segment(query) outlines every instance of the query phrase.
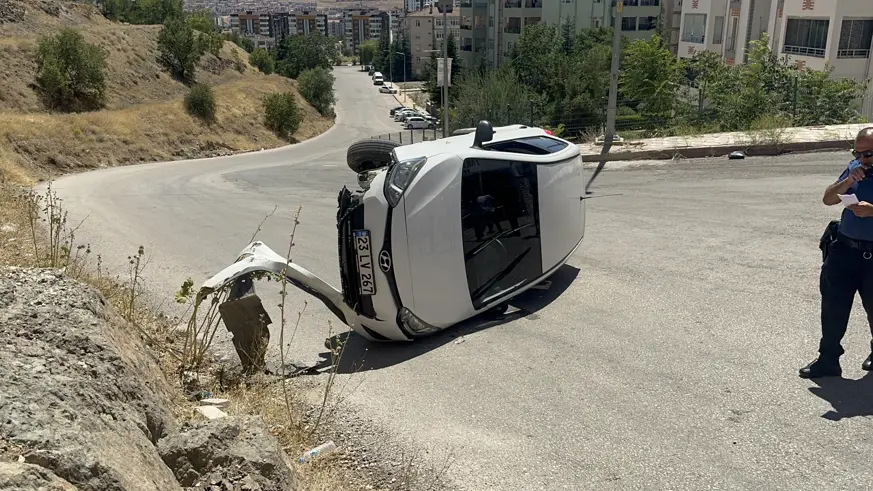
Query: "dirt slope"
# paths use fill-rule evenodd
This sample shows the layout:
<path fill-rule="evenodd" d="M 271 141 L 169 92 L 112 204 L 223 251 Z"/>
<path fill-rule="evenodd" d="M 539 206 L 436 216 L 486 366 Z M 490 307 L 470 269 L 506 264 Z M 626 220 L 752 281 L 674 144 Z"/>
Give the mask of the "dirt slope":
<path fill-rule="evenodd" d="M 182 100 L 189 90 L 186 85 L 173 79 L 158 61 L 157 38 L 160 26 L 127 25 L 106 20 L 89 4 L 52 0 L 4 0 L 0 5 L 0 86 L 0 180 L 22 181 L 30 177 L 47 177 L 58 173 L 110 165 L 211 156 L 278 146 L 286 144 L 263 125 L 261 98 L 270 93 L 296 90 L 296 82 L 277 75 L 266 76 L 248 64 L 248 53 L 232 43 L 226 41 L 218 57 L 207 53 L 201 59 L 196 70 L 196 80 L 214 87 L 217 105 L 217 121 L 210 126 L 186 114 Z M 105 110 L 78 114 L 47 113 L 32 87 L 36 71 L 34 58 L 40 36 L 53 34 L 63 26 L 77 27 L 88 42 L 96 43 L 107 51 L 107 106 Z M 297 97 L 306 117 L 293 139 L 303 140 L 321 133 L 332 125 L 332 119 L 323 117 L 302 98 Z"/>

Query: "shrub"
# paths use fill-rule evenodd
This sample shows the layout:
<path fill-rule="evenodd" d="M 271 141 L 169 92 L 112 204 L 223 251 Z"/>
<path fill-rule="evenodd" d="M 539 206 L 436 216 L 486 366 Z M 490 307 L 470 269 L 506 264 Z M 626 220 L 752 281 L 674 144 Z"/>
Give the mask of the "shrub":
<path fill-rule="evenodd" d="M 171 18 L 165 22 L 159 34 L 157 43 L 160 53 L 160 60 L 168 69 L 172 75 L 183 80 L 193 80 L 196 65 L 207 48 L 207 44 L 200 40 L 191 26 L 183 20 L 178 18 Z"/>
<path fill-rule="evenodd" d="M 257 48 L 249 55 L 249 63 L 257 68 L 265 74 L 272 74 L 275 70 L 275 61 L 271 55 L 267 51 L 262 48 Z"/>
<path fill-rule="evenodd" d="M 335 102 L 333 84 L 335 78 L 328 68 L 321 67 L 303 70 L 297 79 L 299 91 L 304 98 L 323 115 L 327 115 L 332 114 L 332 106 Z"/>
<path fill-rule="evenodd" d="M 45 105 L 50 108 L 66 111 L 74 111 L 98 109 L 104 106 L 106 85 L 105 76 L 107 52 L 98 46 L 87 43 L 79 32 L 70 28 L 62 28 L 56 35 L 40 39 L 36 57 L 37 71 L 35 79 Z"/>
<path fill-rule="evenodd" d="M 265 96 L 263 103 L 265 112 L 265 125 L 283 139 L 296 132 L 303 118 L 302 112 L 297 104 L 295 96 L 293 92 L 287 92 L 283 93 L 278 93 Z"/>
<path fill-rule="evenodd" d="M 215 120 L 216 106 L 213 90 L 207 85 L 203 84 L 196 84 L 191 89 L 185 98 L 186 111 L 193 116 L 198 117 L 207 122 L 211 122 Z"/>

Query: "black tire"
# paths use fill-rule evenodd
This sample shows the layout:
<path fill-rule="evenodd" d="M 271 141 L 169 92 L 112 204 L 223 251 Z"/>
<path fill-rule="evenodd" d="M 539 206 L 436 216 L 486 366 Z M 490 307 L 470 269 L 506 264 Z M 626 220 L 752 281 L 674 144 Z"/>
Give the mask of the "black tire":
<path fill-rule="evenodd" d="M 389 140 L 375 139 L 368 139 L 360 140 L 350 145 L 347 151 L 347 164 L 351 170 L 357 173 L 368 171 L 387 166 L 391 161 L 391 151 L 395 148 L 402 145 L 398 142 Z"/>

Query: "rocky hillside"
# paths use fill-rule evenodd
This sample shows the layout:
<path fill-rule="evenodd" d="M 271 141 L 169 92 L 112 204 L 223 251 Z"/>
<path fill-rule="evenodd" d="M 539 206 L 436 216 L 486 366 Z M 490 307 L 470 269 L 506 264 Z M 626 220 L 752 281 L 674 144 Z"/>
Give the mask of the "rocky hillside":
<path fill-rule="evenodd" d="M 24 176 L 45 177 L 59 172 L 140 162 L 211 156 L 278 146 L 289 143 L 273 134 L 263 123 L 262 96 L 279 92 L 294 91 L 304 118 L 291 141 L 304 140 L 321 133 L 332 125 L 332 119 L 321 115 L 298 94 L 296 81 L 275 75 L 265 75 L 248 63 L 249 53 L 226 40 L 217 57 L 208 52 L 196 63 L 195 82 L 212 86 L 217 108 L 215 121 L 207 125 L 185 111 L 184 98 L 192 85 L 177 81 L 160 62 L 157 41 L 160 26 L 124 24 L 107 20 L 90 4 L 56 0 L 1 0 L 0 5 L 0 75 L 0 180 L 22 180 Z M 85 113 L 50 113 L 35 91 L 36 57 L 39 38 L 56 34 L 61 27 L 72 27 L 78 30 L 87 42 L 100 46 L 106 54 L 106 109 Z"/>
<path fill-rule="evenodd" d="M 235 489 L 294 491 L 298 485 L 291 461 L 262 419 L 254 416 L 231 416 L 218 420 L 180 424 L 170 409 L 179 406 L 178 397 L 164 377 L 157 360 L 134 329 L 109 306 L 102 295 L 55 270 L 0 267 L 0 362 L 5 371 L 0 380 L 0 489 L 29 490 L 128 490 Z"/>

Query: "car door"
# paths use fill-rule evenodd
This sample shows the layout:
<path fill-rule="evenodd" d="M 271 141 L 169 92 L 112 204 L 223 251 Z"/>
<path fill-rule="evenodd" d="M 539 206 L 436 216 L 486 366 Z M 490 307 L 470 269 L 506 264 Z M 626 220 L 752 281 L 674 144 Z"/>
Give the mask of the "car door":
<path fill-rule="evenodd" d="M 536 163 L 496 158 L 469 158 L 464 161 L 461 184 L 461 219 L 465 267 L 470 298 L 475 309 L 481 309 L 487 304 L 511 293 L 542 275 L 541 240 L 539 217 L 539 198 Z"/>

